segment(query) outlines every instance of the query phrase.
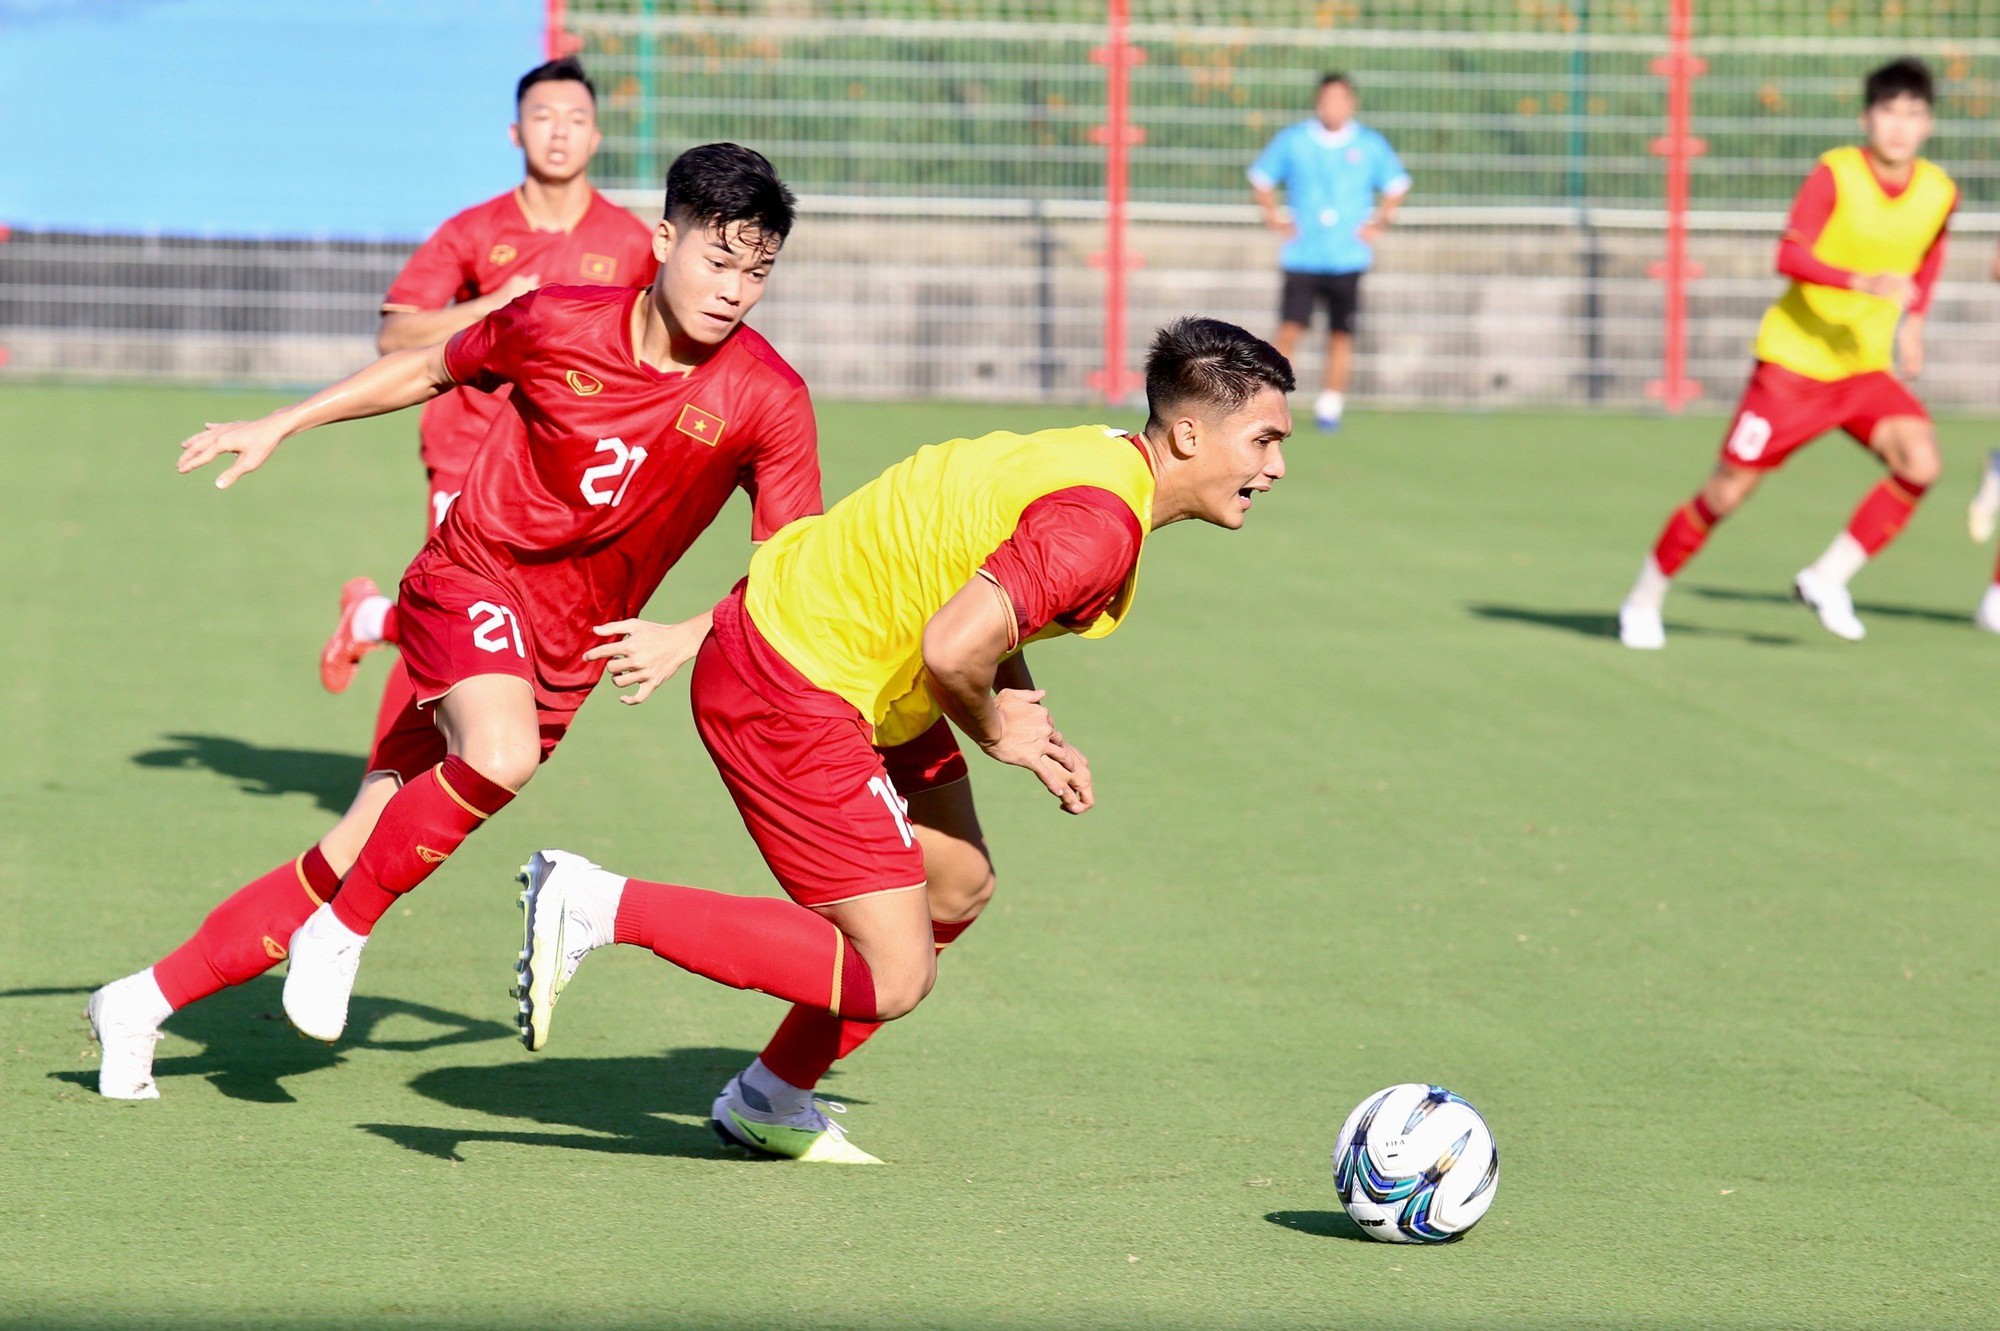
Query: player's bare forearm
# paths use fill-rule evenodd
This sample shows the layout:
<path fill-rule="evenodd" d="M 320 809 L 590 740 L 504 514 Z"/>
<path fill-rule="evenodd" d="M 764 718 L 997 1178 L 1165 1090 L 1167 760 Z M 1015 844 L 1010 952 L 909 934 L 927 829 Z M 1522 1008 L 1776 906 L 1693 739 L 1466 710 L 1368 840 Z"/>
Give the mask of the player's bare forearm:
<path fill-rule="evenodd" d="M 922 639 L 923 657 L 937 700 L 960 730 L 989 752 L 1006 738 L 995 690 L 1003 659 L 1009 650 L 1013 626 L 1003 592 L 985 579 L 977 576 L 950 599 L 927 624 Z"/>
<path fill-rule="evenodd" d="M 1408 190 L 1397 193 L 1381 195 L 1378 201 L 1375 212 L 1375 220 L 1379 226 L 1386 227 L 1392 223 L 1396 215 L 1408 197 Z"/>
<path fill-rule="evenodd" d="M 237 460 L 217 477 L 216 488 L 227 489 L 240 476 L 258 468 L 285 439 L 321 425 L 379 415 L 428 401 L 453 385 L 444 362 L 444 346 L 440 345 L 392 353 L 308 398 L 253 422 L 208 423 L 203 431 L 183 441 L 177 468 L 183 474 L 196 470 L 225 453 L 237 454 Z"/>
<path fill-rule="evenodd" d="M 505 306 L 518 297 L 539 288 L 539 274 L 520 274 L 508 279 L 498 290 L 438 309 L 385 311 L 378 329 L 377 348 L 383 354 L 439 343 Z"/>
<path fill-rule="evenodd" d="M 610 640 L 588 650 L 582 658 L 586 661 L 604 660 L 615 687 L 637 686 L 634 692 L 620 697 L 621 702 L 632 706 L 644 702 L 656 689 L 696 655 L 712 629 L 713 611 L 709 610 L 678 623 L 665 624 L 632 618 L 594 627 L 593 633 Z"/>
<path fill-rule="evenodd" d="M 1035 686 L 1023 649 L 1002 660 L 996 669 L 993 685 L 995 691 L 1009 689 L 1024 691 L 1034 690 Z"/>
<path fill-rule="evenodd" d="M 1082 813 L 1095 804 L 1088 763 L 1055 729 L 1039 690 L 999 687 L 998 682 L 1015 633 L 1014 613 L 1003 590 L 983 577 L 975 577 L 946 603 L 927 624 L 922 641 L 923 658 L 934 696 L 947 716 L 991 758 L 1031 770 L 1068 813 Z"/>
<path fill-rule="evenodd" d="M 435 310 L 394 311 L 383 314 L 378 330 L 377 347 L 380 354 L 426 346 L 443 341 L 505 305 L 512 297 L 504 290 Z"/>

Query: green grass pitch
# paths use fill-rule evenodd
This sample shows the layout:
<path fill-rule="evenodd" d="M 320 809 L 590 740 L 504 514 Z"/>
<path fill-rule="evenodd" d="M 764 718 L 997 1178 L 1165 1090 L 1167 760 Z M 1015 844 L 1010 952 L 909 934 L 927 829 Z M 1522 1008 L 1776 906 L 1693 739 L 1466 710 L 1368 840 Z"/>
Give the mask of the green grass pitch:
<path fill-rule="evenodd" d="M 313 663 L 341 579 L 363 570 L 391 583 L 416 544 L 423 514 L 410 417 L 308 436 L 228 495 L 172 473 L 174 442 L 200 421 L 262 410 L 268 395 L 12 386 L 0 398 L 9 752 L 0 787 L 0 1325 L 26 1327 L 1773 1327 L 1991 1326 L 1999 1303 L 1999 911 L 2000 644 L 1966 623 L 1992 557 L 1967 543 L 1960 517 L 1990 425 L 1944 423 L 1952 469 L 1901 545 L 1856 583 L 1869 641 L 1839 644 L 1782 596 L 1876 473 L 1844 442 L 1818 444 L 1721 531 L 1669 602 L 1669 650 L 1627 654 L 1608 636 L 1611 612 L 1660 522 L 1709 465 L 1716 420 L 1360 413 L 1338 439 L 1301 435 L 1286 480 L 1239 535 L 1189 525 L 1153 543 L 1134 620 L 1110 641 L 1036 650 L 1056 718 L 1094 759 L 1100 807 L 1068 820 L 1019 772 L 974 759 L 1002 888 L 988 918 L 945 958 L 937 993 L 828 1083 L 857 1139 L 893 1167 L 850 1171 L 753 1162 L 720 1149 L 702 1122 L 715 1087 L 769 1032 L 778 1004 L 694 979 L 633 948 L 586 964 L 546 1054 L 527 1056 L 510 1029 L 514 866 L 537 845 L 574 847 L 624 871 L 746 892 L 774 891 L 686 722 L 684 681 L 637 710 L 598 700 L 533 788 L 387 921 L 364 965 L 350 1038 L 329 1049 L 290 1032 L 271 977 L 177 1016 L 159 1050 L 161 1102 L 102 1103 L 80 1013 L 87 990 L 176 944 L 219 896 L 317 838 L 356 780 L 383 662 L 339 699 L 318 690 Z M 1450 1085 L 1486 1112 L 1504 1160 L 1497 1206 L 1465 1243 L 1427 1251 L 1362 1242 L 1339 1217 L 1327 1157 L 1342 1115 L 1369 1090 L 1416 1078 Z M 837 496 L 925 440 L 1093 418 L 1091 411 L 827 404 L 822 413 L 829 491 Z M 734 580 L 748 548 L 740 500 L 661 591 L 658 613 L 696 611 Z"/>

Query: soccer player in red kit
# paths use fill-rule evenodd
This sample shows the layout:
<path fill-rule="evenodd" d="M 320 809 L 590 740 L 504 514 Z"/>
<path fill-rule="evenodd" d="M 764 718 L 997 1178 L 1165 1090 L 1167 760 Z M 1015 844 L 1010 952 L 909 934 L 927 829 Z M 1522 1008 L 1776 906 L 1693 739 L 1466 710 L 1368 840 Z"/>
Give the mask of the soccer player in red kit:
<path fill-rule="evenodd" d="M 1240 529 L 1255 497 L 1283 476 L 1293 371 L 1275 349 L 1230 323 L 1190 317 L 1157 335 L 1145 368 L 1150 418 L 1141 436 L 1098 425 L 956 440 L 924 448 L 818 517 L 797 522 L 758 549 L 745 581 L 719 605 L 691 677 L 695 724 L 760 851 L 791 901 L 736 896 L 620 877 L 566 851 L 539 851 L 524 869 L 525 940 L 516 975 L 524 1043 L 542 1048 L 557 997 L 589 950 L 612 942 L 642 945 L 692 972 L 794 1005 L 762 1055 L 723 1088 L 712 1109 L 717 1132 L 754 1150 L 813 1162 L 874 1163 L 815 1103 L 812 1090 L 834 1061 L 919 1003 L 934 984 L 937 953 L 973 923 L 995 884 L 951 722 L 995 760 L 1027 768 L 1072 815 L 1093 807 L 1089 764 L 1054 727 L 1039 691 L 1009 666 L 1024 641 L 1054 636 L 1105 637 L 1130 616 L 1147 534 L 1187 518 Z"/>
<path fill-rule="evenodd" d="M 650 289 L 550 286 L 524 295 L 438 346 L 393 352 L 331 388 L 255 422 L 213 426 L 184 442 L 178 469 L 191 472 L 226 452 L 239 455 L 215 482 L 222 489 L 262 464 L 286 437 L 335 421 L 378 415 L 429 400 L 457 386 L 513 390 L 443 524 L 406 572 L 400 590 L 401 647 L 415 695 L 378 748 L 378 759 L 400 784 L 376 812 L 362 802 L 317 846 L 249 884 L 216 909 L 187 943 L 151 967 L 93 993 L 88 1014 L 105 1048 L 99 1091 L 115 1098 L 152 1098 L 151 1048 L 169 1011 L 262 972 L 290 953 L 283 1005 L 301 1032 L 330 1041 L 340 1034 L 363 945 L 378 919 L 516 794 L 557 744 L 607 663 L 617 686 L 637 685 L 636 702 L 693 655 L 710 628 L 708 614 L 677 625 L 650 625 L 632 618 L 737 487 L 752 494 L 754 540 L 822 507 L 813 418 L 805 385 L 760 335 L 744 326 L 792 223 L 792 198 L 762 156 L 730 143 L 687 151 L 668 171 L 665 214 L 653 241 L 661 271 Z"/>
<path fill-rule="evenodd" d="M 543 284 L 647 287 L 655 273 L 651 229 L 591 187 L 587 169 L 599 145 L 594 86 L 575 57 L 564 57 L 529 70 L 516 85 L 516 118 L 508 133 L 523 155 L 524 179 L 515 189 L 452 216 L 409 258 L 384 297 L 377 343 L 380 354 L 436 344 Z M 419 420 L 420 450 L 428 481 L 427 531 L 441 524 L 446 508 L 461 489 L 474 452 L 505 407 L 505 388 L 494 393 L 448 390 L 424 405 Z M 393 606 L 369 578 L 354 578 L 343 588 L 338 626 L 321 653 L 322 686 L 335 694 L 349 687 L 362 656 L 395 638 Z M 399 666 L 392 667 L 378 719 L 392 723 L 409 691 L 407 675 Z"/>
<path fill-rule="evenodd" d="M 1851 642 L 1865 636 L 1848 588 L 1849 580 L 1899 533 L 1942 468 L 1935 433 L 1925 408 L 1894 373 L 1899 352 L 1904 374 L 1914 379 L 1922 370 L 1924 317 L 1943 261 L 1947 221 L 1957 202 L 1957 189 L 1943 170 L 1919 155 L 1932 126 L 1933 84 L 1925 65 L 1903 58 L 1871 72 L 1864 83 L 1864 143 L 1824 153 L 1794 202 L 1776 266 L 1792 283 L 1762 319 L 1755 347 L 1757 363 L 1725 438 L 1719 463 L 1701 490 L 1669 519 L 1618 614 L 1621 641 L 1631 648 L 1658 649 L 1666 642 L 1661 608 L 1672 579 L 1705 542 L 1713 526 L 1743 503 L 1794 451 L 1829 430 L 1842 429 L 1881 459 L 1889 474 L 1868 493 L 1822 556 L 1795 576 L 1794 592 L 1828 631 Z"/>

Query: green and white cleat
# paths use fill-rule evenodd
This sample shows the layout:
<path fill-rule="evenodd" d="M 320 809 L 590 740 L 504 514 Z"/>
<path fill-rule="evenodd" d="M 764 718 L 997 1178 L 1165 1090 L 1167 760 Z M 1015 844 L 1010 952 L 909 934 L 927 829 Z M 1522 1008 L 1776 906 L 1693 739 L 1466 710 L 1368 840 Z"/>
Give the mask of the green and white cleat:
<path fill-rule="evenodd" d="M 552 848 L 534 853 L 516 877 L 523 889 L 518 900 L 523 912 L 523 945 L 516 963 L 516 983 L 510 993 L 520 1002 L 516 1020 L 522 1042 L 529 1051 L 540 1051 L 547 1043 L 554 1005 L 587 953 L 613 941 L 619 899 L 624 882 L 583 857 Z"/>
<path fill-rule="evenodd" d="M 733 1077 L 713 1104 L 711 1125 L 726 1144 L 742 1146 L 757 1153 L 809 1163 L 876 1165 L 885 1163 L 849 1141 L 842 1126 L 830 1119 L 825 1110 L 844 1115 L 846 1106 L 816 1099 L 804 1110 L 787 1116 L 757 1110 L 746 1100 L 740 1077 Z"/>

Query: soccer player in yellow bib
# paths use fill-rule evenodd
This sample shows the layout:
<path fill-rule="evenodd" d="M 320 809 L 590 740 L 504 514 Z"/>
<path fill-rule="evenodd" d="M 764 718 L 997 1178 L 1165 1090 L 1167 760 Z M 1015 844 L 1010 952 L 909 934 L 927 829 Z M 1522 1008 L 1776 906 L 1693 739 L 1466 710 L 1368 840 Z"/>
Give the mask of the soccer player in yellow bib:
<path fill-rule="evenodd" d="M 712 1110 L 718 1133 L 757 1152 L 813 1161 L 875 1163 L 828 1118 L 812 1090 L 834 1061 L 920 1002 L 935 982 L 935 954 L 973 923 L 995 882 L 952 724 L 992 758 L 1030 770 L 1067 813 L 1082 814 L 1095 803 L 1089 763 L 1058 728 L 1018 656 L 1025 642 L 1061 635 L 1102 638 L 1126 621 L 1134 602 L 1142 547 L 1150 532 L 1192 518 L 1234 530 L 1283 472 L 1293 371 L 1272 346 L 1229 323 L 1189 317 L 1156 337 L 1145 365 L 1149 420 L 1139 436 L 1098 425 L 956 440 L 924 448 L 818 517 L 796 521 L 759 548 L 744 582 L 719 605 L 690 682 L 695 723 L 758 848 L 790 899 L 750 898 L 622 877 L 564 850 L 539 851 L 523 869 L 524 944 L 516 973 L 523 1043 L 542 1048 L 555 1001 L 587 952 L 612 942 L 642 945 L 689 971 L 794 1005 L 763 1054 L 724 1087 Z"/>
<path fill-rule="evenodd" d="M 1945 251 L 1946 226 L 1957 201 L 1957 189 L 1945 171 L 1918 155 L 1932 127 L 1933 79 L 1922 62 L 1901 58 L 1870 73 L 1864 83 L 1863 144 L 1825 153 L 1795 199 L 1776 265 L 1791 284 L 1763 318 L 1755 346 L 1757 364 L 1724 440 L 1719 464 L 1699 492 L 1670 518 L 1619 613 L 1620 637 L 1627 647 L 1657 649 L 1666 642 L 1661 608 L 1672 579 L 1720 520 L 1735 510 L 1796 449 L 1829 430 L 1841 428 L 1881 459 L 1889 475 L 1871 490 L 1827 550 L 1794 578 L 1794 593 L 1833 635 L 1852 641 L 1865 636 L 1847 587 L 1854 574 L 1898 534 L 1941 469 L 1934 431 L 1926 410 L 1893 371 L 1899 354 L 1904 375 L 1915 379 L 1923 366 L 1923 322 Z"/>

